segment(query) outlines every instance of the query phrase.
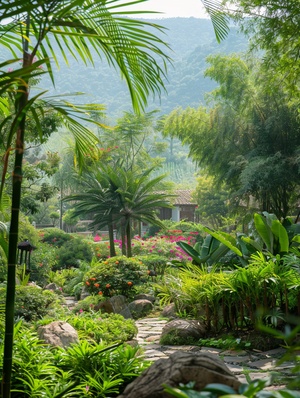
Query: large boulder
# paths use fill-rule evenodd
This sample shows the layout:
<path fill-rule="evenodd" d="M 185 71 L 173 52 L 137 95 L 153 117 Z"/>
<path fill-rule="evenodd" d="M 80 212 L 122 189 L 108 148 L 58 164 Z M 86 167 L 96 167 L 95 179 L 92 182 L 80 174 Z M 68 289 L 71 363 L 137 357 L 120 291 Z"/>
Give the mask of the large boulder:
<path fill-rule="evenodd" d="M 44 326 L 40 326 L 38 329 L 38 335 L 41 340 L 45 341 L 45 343 L 54 346 L 58 346 L 66 348 L 71 344 L 79 341 L 77 332 L 69 323 L 62 321 L 54 321 L 49 324 Z"/>
<path fill-rule="evenodd" d="M 146 316 L 153 310 L 153 306 L 152 302 L 146 299 L 139 299 L 131 302 L 128 307 L 134 319 L 138 319 Z"/>
<path fill-rule="evenodd" d="M 108 299 L 102 302 L 101 302 L 94 307 L 95 310 L 104 312 L 109 313 L 114 313 L 122 315 L 123 317 L 127 319 L 131 319 L 132 315 L 128 306 L 126 297 L 122 295 L 115 295 Z"/>
<path fill-rule="evenodd" d="M 123 393 L 117 398 L 168 398 L 172 397 L 168 393 L 164 392 L 163 384 L 173 387 L 178 387 L 181 383 L 186 384 L 191 381 L 195 382 L 195 390 L 199 391 L 204 388 L 207 384 L 214 383 L 220 383 L 231 387 L 236 391 L 241 384 L 218 356 L 213 354 L 201 352 L 188 352 L 177 351 L 171 355 L 168 359 L 160 359 L 150 366 L 145 372 L 126 387 Z"/>
<path fill-rule="evenodd" d="M 198 340 L 204 337 L 206 333 L 205 326 L 201 322 L 197 320 L 175 319 L 165 324 L 162 331 L 161 338 L 161 342 L 163 345 L 164 341 L 185 341 Z"/>

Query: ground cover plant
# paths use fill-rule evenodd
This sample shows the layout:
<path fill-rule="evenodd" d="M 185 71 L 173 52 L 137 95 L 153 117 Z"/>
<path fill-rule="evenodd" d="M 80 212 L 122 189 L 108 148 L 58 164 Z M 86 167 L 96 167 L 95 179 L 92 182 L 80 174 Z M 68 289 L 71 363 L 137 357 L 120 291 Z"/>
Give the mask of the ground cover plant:
<path fill-rule="evenodd" d="M 139 354 L 139 349 L 123 344 L 110 344 L 106 341 L 93 341 L 91 336 L 65 349 L 59 347 L 51 348 L 39 340 L 36 333 L 30 328 L 19 322 L 15 328 L 14 358 L 11 397 L 46 397 L 51 398 L 63 396 L 81 397 L 85 396 L 98 397 L 117 396 L 133 378 L 140 374 L 148 365 Z M 3 343 L 0 343 L 0 353 L 3 354 Z M 3 364 L 1 360 L 0 367 L 3 370 Z M 4 333 L 1 329 L 1 339 Z"/>

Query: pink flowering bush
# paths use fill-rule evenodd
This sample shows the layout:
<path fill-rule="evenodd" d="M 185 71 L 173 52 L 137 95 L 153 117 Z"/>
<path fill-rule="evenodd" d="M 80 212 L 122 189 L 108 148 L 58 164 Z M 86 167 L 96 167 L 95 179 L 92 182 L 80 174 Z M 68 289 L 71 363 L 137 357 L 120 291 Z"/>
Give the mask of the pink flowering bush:
<path fill-rule="evenodd" d="M 152 237 L 144 240 L 136 236 L 132 241 L 132 252 L 134 256 L 146 255 L 153 254 L 166 257 L 165 258 L 170 261 L 173 260 L 184 261 L 182 262 L 191 261 L 191 259 L 182 249 L 178 247 L 177 242 L 182 240 L 192 245 L 193 245 L 193 237 L 186 238 L 180 235 L 176 236 L 174 235 L 170 236 L 162 235 L 160 236 Z"/>

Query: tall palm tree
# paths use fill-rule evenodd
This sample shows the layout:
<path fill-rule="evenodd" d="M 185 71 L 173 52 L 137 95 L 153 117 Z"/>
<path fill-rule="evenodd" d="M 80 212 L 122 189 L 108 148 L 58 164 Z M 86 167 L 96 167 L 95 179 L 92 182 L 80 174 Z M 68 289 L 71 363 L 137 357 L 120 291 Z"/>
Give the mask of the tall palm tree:
<path fill-rule="evenodd" d="M 0 127 L 11 125 L 6 144 L 7 154 L 15 147 L 12 190 L 11 223 L 9 237 L 5 332 L 2 385 L 2 398 L 10 397 L 11 384 L 15 289 L 16 258 L 18 238 L 19 213 L 21 193 L 23 156 L 26 139 L 26 114 L 31 110 L 39 132 L 42 132 L 40 120 L 44 104 L 36 105 L 43 92 L 30 96 L 30 83 L 40 72 L 39 68 L 43 63 L 54 84 L 51 58 L 58 64 L 57 52 L 60 52 L 66 64 L 70 56 L 87 63 L 94 63 L 94 57 L 105 57 L 112 66 L 119 69 L 129 88 L 134 109 L 137 110 L 145 106 L 149 93 L 159 93 L 164 86 L 162 81 L 166 70 L 154 59 L 154 54 L 162 59 L 164 66 L 168 59 L 164 54 L 165 43 L 154 34 L 147 32 L 145 27 L 151 27 L 160 30 L 159 26 L 124 17 L 125 12 L 124 3 L 119 0 L 81 0 L 56 1 L 44 0 L 34 0 L 27 2 L 17 0 L 12 2 L 2 1 L 0 5 L 0 45 L 10 50 L 19 72 L 15 88 L 15 113 L 5 117 Z M 63 114 L 65 121 L 72 126 L 77 139 L 78 154 L 85 152 L 87 146 L 84 136 L 89 132 L 78 121 L 70 119 L 66 105 L 49 99 L 46 103 L 52 105 Z M 7 78 L 11 80 L 17 75 L 13 70 Z M 21 58 L 21 68 L 17 65 Z M 95 143 L 90 139 L 90 146 Z"/>

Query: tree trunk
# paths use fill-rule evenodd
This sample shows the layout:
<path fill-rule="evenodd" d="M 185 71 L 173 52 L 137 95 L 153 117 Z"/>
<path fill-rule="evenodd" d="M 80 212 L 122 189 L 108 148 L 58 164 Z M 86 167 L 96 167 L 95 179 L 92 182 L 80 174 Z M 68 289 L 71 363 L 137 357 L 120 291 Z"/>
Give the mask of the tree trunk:
<path fill-rule="evenodd" d="M 4 344 L 3 365 L 2 388 L 2 398 L 10 398 L 11 385 L 12 363 L 14 325 L 16 270 L 18 237 L 20 201 L 21 197 L 22 169 L 22 164 L 24 148 L 25 124 L 27 114 L 23 113 L 17 131 L 14 167 L 12 177 L 12 194 L 11 217 L 9 236 L 8 259 L 7 284 L 5 314 L 5 333 Z M 28 87 L 24 86 L 20 88 L 21 93 L 16 104 L 16 109 L 19 114 L 23 111 L 28 101 Z M 25 53 L 23 65 L 28 65 L 28 57 Z"/>
<path fill-rule="evenodd" d="M 126 231 L 127 247 L 127 257 L 132 257 L 132 253 L 131 240 L 131 226 L 130 219 L 128 219 L 126 225 Z"/>
<path fill-rule="evenodd" d="M 16 97 L 15 108 L 16 114 L 20 116 L 16 131 L 15 156 L 14 167 L 12 175 L 12 194 L 11 217 L 9 233 L 7 283 L 6 291 L 5 314 L 5 329 L 4 342 L 3 365 L 3 373 L 2 377 L 1 394 L 2 398 L 10 398 L 11 394 L 11 383 L 13 356 L 14 321 L 15 305 L 16 268 L 17 258 L 17 253 L 21 192 L 22 176 L 22 165 L 24 149 L 26 120 L 26 107 L 28 103 L 29 90 L 28 85 L 28 80 L 24 79 L 22 85 L 18 87 L 18 93 Z M 23 67 L 28 67 L 31 63 L 31 58 L 28 52 L 28 41 L 24 39 L 23 46 Z M 28 15 L 26 23 L 27 27 L 26 32 L 28 38 L 29 36 L 29 30 L 30 20 Z"/>
<path fill-rule="evenodd" d="M 110 257 L 112 257 L 116 256 L 115 246 L 114 242 L 113 225 L 112 223 L 108 225 L 109 240 L 110 246 Z"/>
<path fill-rule="evenodd" d="M 126 245 L 125 240 L 126 242 L 125 235 L 125 226 L 122 222 L 121 224 L 121 243 L 122 247 L 121 248 L 122 252 L 123 253 L 121 254 L 126 256 Z"/>

